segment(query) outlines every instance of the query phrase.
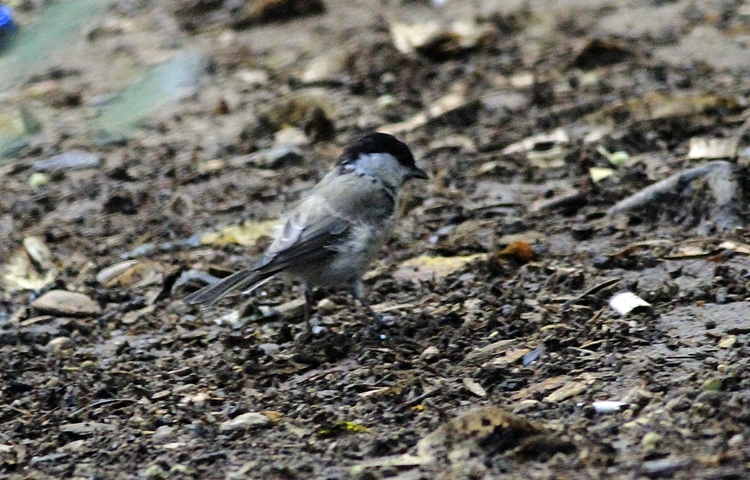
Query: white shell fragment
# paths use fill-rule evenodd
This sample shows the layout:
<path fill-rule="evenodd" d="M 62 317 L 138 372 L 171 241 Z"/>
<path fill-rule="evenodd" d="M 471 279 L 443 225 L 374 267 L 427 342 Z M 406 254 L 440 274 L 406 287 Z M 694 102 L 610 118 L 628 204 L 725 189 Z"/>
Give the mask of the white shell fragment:
<path fill-rule="evenodd" d="M 621 292 L 612 297 L 609 302 L 610 307 L 621 315 L 626 315 L 635 309 L 641 307 L 650 307 L 651 305 L 647 302 L 633 293 L 631 292 Z"/>
<path fill-rule="evenodd" d="M 738 144 L 738 140 L 736 137 L 724 138 L 716 138 L 694 137 L 690 139 L 690 147 L 688 155 L 688 159 L 717 159 L 734 158 L 737 156 Z"/>
<path fill-rule="evenodd" d="M 591 404 L 597 413 L 609 413 L 618 412 L 624 410 L 628 405 L 628 403 L 619 401 L 596 401 Z"/>

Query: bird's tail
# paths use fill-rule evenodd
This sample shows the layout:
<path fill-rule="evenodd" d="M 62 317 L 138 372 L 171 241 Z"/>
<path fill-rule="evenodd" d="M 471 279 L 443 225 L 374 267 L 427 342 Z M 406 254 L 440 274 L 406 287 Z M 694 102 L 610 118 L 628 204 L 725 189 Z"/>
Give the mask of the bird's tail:
<path fill-rule="evenodd" d="M 275 275 L 267 275 L 259 274 L 255 269 L 247 269 L 235 273 L 213 284 L 207 286 L 189 295 L 183 299 L 183 302 L 189 304 L 212 304 L 232 293 L 238 291 L 250 291 L 271 279 Z"/>

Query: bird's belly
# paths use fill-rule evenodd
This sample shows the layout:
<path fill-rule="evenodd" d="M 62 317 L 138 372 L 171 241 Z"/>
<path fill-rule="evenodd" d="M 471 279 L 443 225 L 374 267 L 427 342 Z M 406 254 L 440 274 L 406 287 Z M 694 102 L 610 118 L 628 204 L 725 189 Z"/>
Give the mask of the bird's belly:
<path fill-rule="evenodd" d="M 285 272 L 291 279 L 307 284 L 310 288 L 320 287 L 327 288 L 342 285 L 352 285 L 365 273 L 390 233 L 390 229 L 376 229 L 370 226 L 362 226 L 355 231 L 353 235 L 358 235 L 357 241 L 347 242 L 341 245 L 333 251 L 333 255 L 326 261 L 322 261 L 300 266 L 292 271 Z"/>

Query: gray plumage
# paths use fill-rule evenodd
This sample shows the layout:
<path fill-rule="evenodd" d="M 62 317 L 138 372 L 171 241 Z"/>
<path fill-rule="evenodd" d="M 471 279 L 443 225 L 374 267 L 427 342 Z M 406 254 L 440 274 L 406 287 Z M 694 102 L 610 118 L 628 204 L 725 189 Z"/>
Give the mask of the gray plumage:
<path fill-rule="evenodd" d="M 277 229 L 274 240 L 260 260 L 251 268 L 237 272 L 186 297 L 185 303 L 213 303 L 234 292 L 250 291 L 271 278 L 278 277 L 301 284 L 307 300 L 306 320 L 309 320 L 310 293 L 313 288 L 346 285 L 369 313 L 377 318 L 365 300 L 361 278 L 379 250 L 392 234 L 398 209 L 398 193 L 402 185 L 411 178 L 427 178 L 426 173 L 417 168 L 409 148 L 390 135 L 375 133 L 361 138 L 346 149 L 336 165 L 290 213 L 283 218 Z"/>

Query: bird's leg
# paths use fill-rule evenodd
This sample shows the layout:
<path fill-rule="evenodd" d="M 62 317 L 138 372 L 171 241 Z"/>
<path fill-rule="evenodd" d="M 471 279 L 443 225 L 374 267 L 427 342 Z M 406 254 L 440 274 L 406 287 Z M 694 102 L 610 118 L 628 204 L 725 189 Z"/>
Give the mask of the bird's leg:
<path fill-rule="evenodd" d="M 385 318 L 379 315 L 372 309 L 367 300 L 365 295 L 364 286 L 361 279 L 352 285 L 351 290 L 352 294 L 359 302 L 369 316 L 375 320 L 375 324 L 373 326 L 376 328 L 383 326 L 390 326 L 393 322 L 389 321 Z"/>
<path fill-rule="evenodd" d="M 313 304 L 313 294 L 312 290 L 306 284 L 302 284 L 301 286 L 305 299 L 305 308 L 304 315 L 306 330 L 306 335 L 312 334 L 311 322 L 311 311 Z"/>

